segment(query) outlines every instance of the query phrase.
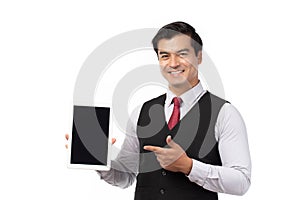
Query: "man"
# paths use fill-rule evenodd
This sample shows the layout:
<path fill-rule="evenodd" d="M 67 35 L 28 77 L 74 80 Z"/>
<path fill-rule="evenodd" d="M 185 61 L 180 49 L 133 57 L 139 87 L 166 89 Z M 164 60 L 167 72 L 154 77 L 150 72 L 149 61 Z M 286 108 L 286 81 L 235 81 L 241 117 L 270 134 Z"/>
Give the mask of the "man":
<path fill-rule="evenodd" d="M 183 22 L 174 22 L 161 28 L 152 40 L 153 46 L 158 58 L 162 74 L 169 83 L 167 93 L 144 103 L 142 107 L 134 111 L 128 123 L 127 134 L 118 157 L 112 163 L 112 168 L 109 172 L 101 171 L 97 172 L 101 178 L 111 184 L 124 188 L 128 187 L 136 180 L 135 200 L 141 200 L 153 199 L 218 199 L 217 192 L 239 195 L 243 195 L 248 189 L 250 185 L 251 165 L 246 129 L 242 118 L 237 110 L 228 102 L 204 90 L 198 78 L 198 66 L 202 60 L 202 40 L 191 25 Z"/>

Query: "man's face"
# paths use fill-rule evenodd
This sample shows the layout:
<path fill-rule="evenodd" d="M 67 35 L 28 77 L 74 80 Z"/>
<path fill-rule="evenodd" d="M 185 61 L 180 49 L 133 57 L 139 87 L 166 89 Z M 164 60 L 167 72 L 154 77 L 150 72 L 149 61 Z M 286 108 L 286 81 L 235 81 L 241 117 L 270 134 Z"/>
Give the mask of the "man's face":
<path fill-rule="evenodd" d="M 181 35 L 177 35 L 170 39 L 161 39 L 158 43 L 157 48 L 158 46 L 158 55 L 161 72 L 164 77 L 168 82 L 171 88 L 186 88 L 187 86 L 191 87 L 195 86 L 198 82 L 198 66 L 202 60 L 202 54 L 200 50 L 196 56 L 194 49 L 191 44 L 191 38 L 188 36 L 180 34 Z"/>

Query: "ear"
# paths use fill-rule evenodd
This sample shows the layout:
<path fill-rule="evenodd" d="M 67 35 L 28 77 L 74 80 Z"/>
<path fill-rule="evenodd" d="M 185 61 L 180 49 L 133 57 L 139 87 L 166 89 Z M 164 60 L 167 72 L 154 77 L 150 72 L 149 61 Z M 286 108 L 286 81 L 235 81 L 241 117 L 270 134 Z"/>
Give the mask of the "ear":
<path fill-rule="evenodd" d="M 202 63 L 202 51 L 198 51 L 197 57 L 198 59 L 198 65 Z"/>

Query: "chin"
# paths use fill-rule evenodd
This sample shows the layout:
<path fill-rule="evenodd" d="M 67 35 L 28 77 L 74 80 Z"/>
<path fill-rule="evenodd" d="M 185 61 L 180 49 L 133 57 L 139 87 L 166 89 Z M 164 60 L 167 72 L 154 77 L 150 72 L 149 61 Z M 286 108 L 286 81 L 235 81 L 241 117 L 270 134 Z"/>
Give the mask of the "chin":
<path fill-rule="evenodd" d="M 185 81 L 171 81 L 170 80 L 169 85 L 175 88 L 179 88 L 183 87 L 186 88 L 189 84 L 190 86 L 189 82 L 184 80 Z"/>

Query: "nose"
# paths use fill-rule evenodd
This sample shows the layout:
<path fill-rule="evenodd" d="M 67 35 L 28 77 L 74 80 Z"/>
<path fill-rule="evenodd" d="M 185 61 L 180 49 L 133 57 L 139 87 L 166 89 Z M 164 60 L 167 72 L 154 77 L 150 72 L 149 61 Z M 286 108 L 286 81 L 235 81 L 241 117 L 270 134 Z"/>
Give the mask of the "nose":
<path fill-rule="evenodd" d="M 169 63 L 169 67 L 174 68 L 178 67 L 180 62 L 179 61 L 179 57 L 178 59 L 177 55 L 174 55 L 174 54 L 170 56 Z"/>

